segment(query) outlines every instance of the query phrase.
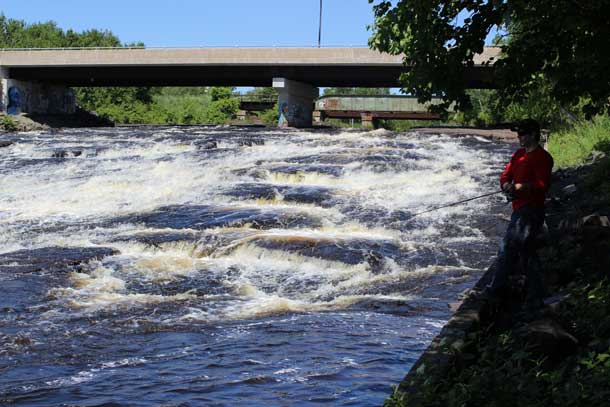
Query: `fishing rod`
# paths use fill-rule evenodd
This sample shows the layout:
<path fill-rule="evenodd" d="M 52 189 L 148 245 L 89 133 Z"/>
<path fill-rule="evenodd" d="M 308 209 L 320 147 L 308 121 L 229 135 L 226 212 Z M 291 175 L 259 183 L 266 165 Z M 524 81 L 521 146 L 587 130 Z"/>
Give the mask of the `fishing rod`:
<path fill-rule="evenodd" d="M 455 202 L 431 208 L 424 211 L 418 212 L 411 215 L 407 220 L 408 221 L 417 216 L 427 213 L 435 211 L 441 209 L 462 204 L 474 200 L 505 192 L 502 190 L 500 190 L 469 198 Z"/>

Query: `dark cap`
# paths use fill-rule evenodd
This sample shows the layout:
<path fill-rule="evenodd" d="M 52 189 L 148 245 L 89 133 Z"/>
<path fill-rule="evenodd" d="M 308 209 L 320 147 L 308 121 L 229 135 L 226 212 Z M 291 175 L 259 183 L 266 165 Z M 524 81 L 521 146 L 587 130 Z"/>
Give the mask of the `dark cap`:
<path fill-rule="evenodd" d="M 538 136 L 540 135 L 540 127 L 539 123 L 535 120 L 531 119 L 525 119 L 515 123 L 511 126 L 511 130 L 520 133 L 533 133 Z"/>

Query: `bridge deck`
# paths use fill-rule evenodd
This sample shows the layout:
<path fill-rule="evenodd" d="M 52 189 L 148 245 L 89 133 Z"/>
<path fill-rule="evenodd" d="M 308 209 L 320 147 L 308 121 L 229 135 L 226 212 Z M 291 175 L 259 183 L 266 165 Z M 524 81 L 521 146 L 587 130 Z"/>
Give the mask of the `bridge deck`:
<path fill-rule="evenodd" d="M 0 67 L 7 68 L 11 79 L 35 80 L 72 86 L 212 86 L 216 85 L 237 86 L 270 86 L 273 77 L 284 77 L 320 86 L 398 87 L 398 75 L 405 70 L 401 55 L 390 55 L 364 48 L 221 48 L 175 49 L 118 48 L 114 49 L 74 49 L 0 50 Z M 492 67 L 483 63 L 498 57 L 500 48 L 490 47 L 475 59 L 475 66 L 468 68 L 465 79 L 470 87 L 490 87 L 492 80 Z"/>

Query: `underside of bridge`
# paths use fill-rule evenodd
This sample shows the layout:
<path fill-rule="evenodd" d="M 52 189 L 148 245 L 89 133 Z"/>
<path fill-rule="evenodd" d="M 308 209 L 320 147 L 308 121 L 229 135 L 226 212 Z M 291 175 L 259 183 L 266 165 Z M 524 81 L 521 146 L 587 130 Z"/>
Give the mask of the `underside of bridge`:
<path fill-rule="evenodd" d="M 10 68 L 10 78 L 23 81 L 37 81 L 68 86 L 244 86 L 270 87 L 274 78 L 281 77 L 319 87 L 400 87 L 398 77 L 406 68 L 399 66 L 370 66 L 342 65 L 290 66 L 286 67 L 251 65 L 239 66 L 141 66 L 69 67 L 20 67 Z M 488 67 L 473 67 L 467 71 L 464 79 L 469 88 L 493 88 L 493 73 Z"/>

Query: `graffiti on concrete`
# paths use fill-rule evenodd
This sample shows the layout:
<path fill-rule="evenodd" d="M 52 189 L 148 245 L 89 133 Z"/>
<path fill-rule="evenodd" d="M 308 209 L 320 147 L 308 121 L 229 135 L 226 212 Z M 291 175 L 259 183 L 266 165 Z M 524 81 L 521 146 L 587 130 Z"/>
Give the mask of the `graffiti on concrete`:
<path fill-rule="evenodd" d="M 288 126 L 289 125 L 288 118 L 288 104 L 285 102 L 281 102 L 279 105 L 278 127 L 283 128 Z"/>
<path fill-rule="evenodd" d="M 75 107 L 75 96 L 73 90 L 69 88 L 61 89 L 51 89 L 45 94 L 48 94 L 48 107 L 47 112 L 50 114 L 65 114 L 74 113 Z"/>
<path fill-rule="evenodd" d="M 303 110 L 301 105 L 299 104 L 292 104 L 294 105 L 290 106 L 289 113 L 289 118 L 290 118 L 295 121 L 303 119 Z"/>
<path fill-rule="evenodd" d="M 7 114 L 16 115 L 23 112 L 31 114 L 71 114 L 76 112 L 76 98 L 73 90 L 63 86 L 40 84 L 34 84 L 26 83 L 18 87 L 14 86 L 10 87 L 8 93 L 8 99 Z"/>
<path fill-rule="evenodd" d="M 279 110 L 278 127 L 284 127 L 293 126 L 297 123 L 304 119 L 303 107 L 299 104 L 289 104 L 286 102 L 280 102 L 279 106 Z"/>
<path fill-rule="evenodd" d="M 11 115 L 17 115 L 21 113 L 21 99 L 22 101 L 21 94 L 19 88 L 12 86 L 14 87 L 10 87 L 8 92 L 9 100 L 7 108 L 7 113 Z"/>
<path fill-rule="evenodd" d="M 75 113 L 76 107 L 76 97 L 74 92 L 71 88 L 67 88 L 64 92 L 63 99 L 64 113 L 66 113 L 70 114 Z"/>

